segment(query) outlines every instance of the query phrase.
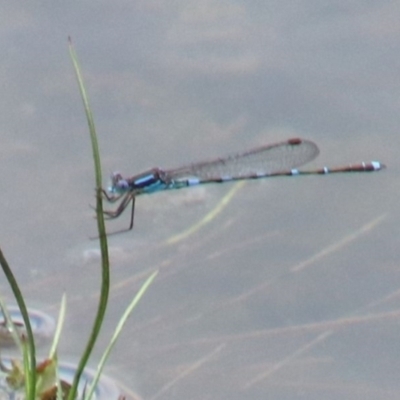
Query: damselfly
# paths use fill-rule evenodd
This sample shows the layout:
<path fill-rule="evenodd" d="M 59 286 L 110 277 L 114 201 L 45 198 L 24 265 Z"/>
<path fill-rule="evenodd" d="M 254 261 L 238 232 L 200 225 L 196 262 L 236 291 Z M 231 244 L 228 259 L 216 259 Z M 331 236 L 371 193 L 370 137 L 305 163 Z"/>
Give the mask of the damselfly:
<path fill-rule="evenodd" d="M 217 183 L 255 179 L 277 176 L 290 176 L 320 174 L 352 172 L 367 172 L 380 170 L 386 166 L 377 161 L 333 168 L 324 167 L 320 169 L 301 171 L 293 168 L 300 166 L 316 158 L 319 153 L 317 145 L 311 141 L 298 138 L 294 138 L 286 141 L 258 147 L 246 152 L 212 160 L 191 164 L 177 169 L 163 170 L 159 168 L 154 168 L 129 178 L 125 178 L 119 173 L 114 173 L 111 177 L 111 185 L 107 192 L 103 190 L 104 197 L 110 202 L 122 201 L 114 211 L 109 210 L 104 212 L 107 218 L 112 219 L 120 216 L 130 203 L 132 203 L 130 224 L 128 230 L 132 229 L 134 221 L 134 214 L 135 200 L 138 195 L 172 189 L 176 189 L 208 183 Z"/>

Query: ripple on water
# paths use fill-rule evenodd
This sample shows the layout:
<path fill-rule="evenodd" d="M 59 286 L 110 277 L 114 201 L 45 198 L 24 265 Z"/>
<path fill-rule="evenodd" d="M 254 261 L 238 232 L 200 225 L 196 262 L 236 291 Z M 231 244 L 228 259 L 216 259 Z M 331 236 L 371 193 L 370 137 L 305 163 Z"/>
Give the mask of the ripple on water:
<path fill-rule="evenodd" d="M 55 320 L 47 314 L 39 310 L 28 308 L 28 311 L 31 327 L 37 344 L 50 338 L 52 338 L 55 327 Z M 0 310 L 0 347 L 6 347 L 13 346 L 14 344 L 13 338 L 4 325 L 4 317 Z M 8 306 L 8 311 L 13 321 L 19 329 L 21 334 L 25 334 L 25 330 L 21 314 L 17 306 Z"/>

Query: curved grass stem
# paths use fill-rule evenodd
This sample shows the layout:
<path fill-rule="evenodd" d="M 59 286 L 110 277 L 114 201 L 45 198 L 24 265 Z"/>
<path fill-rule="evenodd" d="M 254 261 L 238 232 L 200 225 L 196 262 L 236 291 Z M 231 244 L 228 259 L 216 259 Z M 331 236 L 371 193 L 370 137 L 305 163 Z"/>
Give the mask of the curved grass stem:
<path fill-rule="evenodd" d="M 81 357 L 71 388 L 68 399 L 75 399 L 77 392 L 78 386 L 81 376 L 88 361 L 102 326 L 107 306 L 110 286 L 110 278 L 108 249 L 103 210 L 102 197 L 102 180 L 100 156 L 94 122 L 83 80 L 76 53 L 72 45 L 71 39 L 69 37 L 69 49 L 80 91 L 89 127 L 95 171 L 96 191 L 96 212 L 102 262 L 102 273 L 100 298 L 94 323 L 87 343 L 84 351 Z"/>

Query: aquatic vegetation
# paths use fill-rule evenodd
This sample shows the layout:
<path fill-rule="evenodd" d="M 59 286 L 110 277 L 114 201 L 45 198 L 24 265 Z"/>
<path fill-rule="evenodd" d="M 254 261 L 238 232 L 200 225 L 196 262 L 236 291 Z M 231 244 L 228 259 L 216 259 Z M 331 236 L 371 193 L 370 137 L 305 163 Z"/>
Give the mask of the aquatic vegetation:
<path fill-rule="evenodd" d="M 127 319 L 157 274 L 157 270 L 149 276 L 126 309 L 116 327 L 113 335 L 103 354 L 94 374 L 88 378 L 87 367 L 91 353 L 95 345 L 103 323 L 107 307 L 110 284 L 110 267 L 107 237 L 104 220 L 102 179 L 100 157 L 94 123 L 76 54 L 73 48 L 71 40 L 69 40 L 70 55 L 73 63 L 89 127 L 95 168 L 96 190 L 96 210 L 98 233 L 101 255 L 101 282 L 99 302 L 90 335 L 80 360 L 74 371 L 72 379 L 64 379 L 58 359 L 57 349 L 65 316 L 66 302 L 66 295 L 62 297 L 60 310 L 51 348 L 47 358 L 38 362 L 36 358 L 36 346 L 31 319 L 22 293 L 11 269 L 0 249 L 0 264 L 7 279 L 16 301 L 20 315 L 18 320 L 12 317 L 6 306 L 0 299 L 0 303 L 3 319 L 0 323 L 0 341 L 6 341 L 15 343 L 21 354 L 20 358 L 5 359 L 0 357 L 0 375 L 6 384 L 3 388 L 0 384 L 0 398 L 4 398 L 23 400 L 43 400 L 86 399 L 99 398 L 97 389 L 104 365 Z M 125 398 L 115 393 L 106 395 L 107 400 L 121 400 Z"/>

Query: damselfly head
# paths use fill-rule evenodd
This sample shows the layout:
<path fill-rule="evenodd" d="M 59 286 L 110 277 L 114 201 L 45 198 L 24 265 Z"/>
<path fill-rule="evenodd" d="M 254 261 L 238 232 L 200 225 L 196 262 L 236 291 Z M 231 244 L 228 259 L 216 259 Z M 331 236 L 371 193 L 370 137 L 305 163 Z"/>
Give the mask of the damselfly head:
<path fill-rule="evenodd" d="M 118 193 L 125 192 L 128 188 L 129 190 L 129 185 L 127 181 L 122 176 L 119 172 L 116 172 L 111 175 L 111 184 L 108 190 L 111 193 Z"/>

